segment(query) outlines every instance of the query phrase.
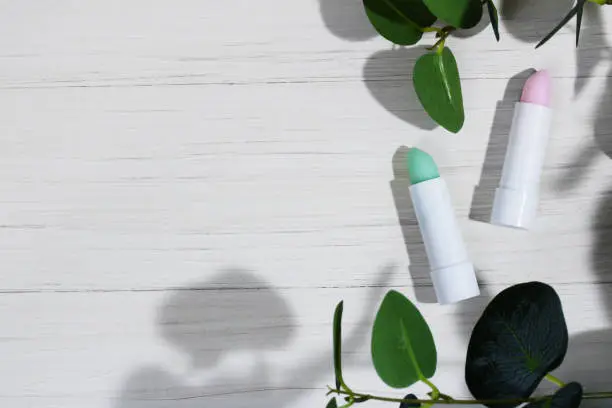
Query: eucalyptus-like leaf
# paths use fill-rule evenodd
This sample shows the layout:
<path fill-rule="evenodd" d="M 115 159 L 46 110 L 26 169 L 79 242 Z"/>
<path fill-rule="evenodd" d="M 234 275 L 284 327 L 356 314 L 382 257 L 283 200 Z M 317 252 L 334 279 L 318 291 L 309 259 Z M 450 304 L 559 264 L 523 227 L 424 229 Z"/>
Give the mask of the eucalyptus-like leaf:
<path fill-rule="evenodd" d="M 566 385 L 557 391 L 552 397 L 527 404 L 524 408 L 578 408 L 582 402 L 583 390 L 582 386 L 576 382 L 571 382 Z"/>
<path fill-rule="evenodd" d="M 577 14 L 579 7 L 581 10 L 580 3 L 571 9 L 568 13 L 554 29 L 548 34 L 537 44 L 535 48 L 538 48 L 547 42 L 551 38 L 566 24 Z"/>
<path fill-rule="evenodd" d="M 441 54 L 433 52 L 421 56 L 415 64 L 413 71 L 413 82 L 416 93 L 425 110 L 433 120 L 451 132 L 456 133 L 462 128 L 464 121 L 464 111 L 459 73 L 454 56 L 449 48 L 444 48 Z"/>
<path fill-rule="evenodd" d="M 365 10 L 370 22 L 381 36 L 398 45 L 411 45 L 417 43 L 421 38 L 423 34 L 422 28 L 427 27 L 434 23 L 436 18 L 424 4 L 422 0 L 363 0 Z"/>
<path fill-rule="evenodd" d="M 337 405 L 336 398 L 334 397 L 327 403 L 326 408 L 337 408 Z"/>
<path fill-rule="evenodd" d="M 421 406 L 421 404 L 419 403 L 415 403 L 401 402 L 399 408 L 417 408 Z M 414 395 L 416 394 L 408 394 L 402 399 L 407 400 L 418 400 L 418 398 Z"/>
<path fill-rule="evenodd" d="M 491 24 L 496 40 L 498 41 L 500 40 L 499 29 L 499 21 L 498 12 L 493 0 L 487 0 L 487 8 Z"/>
<path fill-rule="evenodd" d="M 377 313 L 373 328 L 371 350 L 374 365 L 378 375 L 387 385 L 396 388 L 407 387 L 422 379 L 430 378 L 435 373 L 437 362 L 437 353 L 433 337 L 428 325 L 419 311 L 408 299 L 398 292 L 392 290 L 387 293 Z"/>
<path fill-rule="evenodd" d="M 581 23 L 583 12 L 584 7 L 587 1 L 588 0 L 578 0 L 576 5 L 577 9 L 576 34 L 576 47 L 578 47 L 581 28 Z"/>
<path fill-rule="evenodd" d="M 553 288 L 541 282 L 530 282 L 515 285 L 499 293 L 489 304 L 473 329 L 467 351 L 465 377 L 467 385 L 474 397 L 485 400 L 526 398 L 530 396 L 547 373 L 559 367 L 565 356 L 568 345 L 568 332 L 560 300 Z"/>
<path fill-rule="evenodd" d="M 482 17 L 482 5 L 481 0 L 423 0 L 428 9 L 438 18 L 454 27 L 463 28 L 471 28 L 478 24 L 478 23 Z"/>
<path fill-rule="evenodd" d="M 341 327 L 343 308 L 343 300 L 337 304 L 334 314 L 333 323 L 333 357 L 334 363 L 335 379 L 336 389 L 340 389 L 343 379 L 342 375 L 341 360 Z"/>

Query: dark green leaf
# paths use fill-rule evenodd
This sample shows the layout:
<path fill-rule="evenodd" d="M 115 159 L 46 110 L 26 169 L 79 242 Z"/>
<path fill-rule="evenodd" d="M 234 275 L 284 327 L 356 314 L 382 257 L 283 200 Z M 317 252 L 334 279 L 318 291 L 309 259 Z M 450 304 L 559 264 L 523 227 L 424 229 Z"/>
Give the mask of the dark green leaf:
<path fill-rule="evenodd" d="M 373 328 L 372 341 L 372 355 L 375 368 L 379 376 L 387 385 L 397 388 L 407 387 L 422 379 L 431 377 L 436 372 L 437 356 L 434 340 L 428 325 L 419 311 L 408 299 L 396 291 L 389 291 L 385 297 L 377 313 Z"/>
<path fill-rule="evenodd" d="M 459 74 L 455 58 L 449 48 L 444 48 L 441 55 L 435 52 L 426 54 L 419 58 L 415 64 L 413 72 L 413 81 L 415 90 L 419 99 L 425 110 L 433 120 L 448 130 L 455 133 L 462 128 L 464 121 L 464 112 L 461 87 Z"/>
<path fill-rule="evenodd" d="M 340 389 L 342 381 L 341 356 L 341 327 L 343 308 L 343 300 L 337 304 L 334 314 L 333 325 L 333 353 L 335 376 L 336 389 Z"/>
<path fill-rule="evenodd" d="M 371 23 L 381 36 L 398 45 L 410 45 L 414 44 L 420 40 L 423 34 L 421 28 L 429 26 L 435 22 L 436 18 L 423 3 L 422 0 L 363 0 L 366 13 Z"/>
<path fill-rule="evenodd" d="M 581 27 L 581 22 L 583 13 L 583 9 L 585 5 L 587 0 L 578 0 L 576 5 L 577 9 L 577 13 L 576 32 L 576 47 L 578 47 Z"/>
<path fill-rule="evenodd" d="M 421 406 L 421 404 L 419 403 L 415 403 L 401 402 L 399 408 L 417 408 Z M 418 400 L 418 398 L 413 394 L 408 394 L 402 399 L 407 400 Z"/>
<path fill-rule="evenodd" d="M 482 16 L 482 5 L 481 0 L 423 0 L 428 9 L 438 18 L 454 27 L 463 28 L 470 28 L 475 26 L 480 20 Z"/>
<path fill-rule="evenodd" d="M 335 397 L 331 399 L 326 406 L 326 408 L 337 408 L 337 404 L 336 399 Z"/>
<path fill-rule="evenodd" d="M 573 16 L 577 14 L 579 7 L 579 5 L 574 6 L 570 11 L 552 31 L 548 34 L 537 44 L 535 48 L 538 48 L 544 44 L 558 32 L 564 25 L 568 23 L 571 18 L 573 18 Z"/>
<path fill-rule="evenodd" d="M 493 0 L 487 0 L 487 7 L 490 20 L 491 24 L 496 40 L 498 41 L 500 40 L 499 29 L 499 25 L 498 12 Z"/>
<path fill-rule="evenodd" d="M 578 408 L 582 400 L 583 392 L 582 386 L 576 382 L 571 382 L 560 389 L 550 398 L 545 399 L 527 404 L 524 408 Z"/>
<path fill-rule="evenodd" d="M 553 288 L 541 282 L 530 282 L 512 286 L 498 294 L 489 304 L 476 324 L 472 333 L 467 351 L 465 377 L 469 389 L 476 399 L 503 399 L 526 398 L 530 396 L 547 373 L 559 367 L 565 356 L 568 345 L 568 332 L 560 300 Z"/>

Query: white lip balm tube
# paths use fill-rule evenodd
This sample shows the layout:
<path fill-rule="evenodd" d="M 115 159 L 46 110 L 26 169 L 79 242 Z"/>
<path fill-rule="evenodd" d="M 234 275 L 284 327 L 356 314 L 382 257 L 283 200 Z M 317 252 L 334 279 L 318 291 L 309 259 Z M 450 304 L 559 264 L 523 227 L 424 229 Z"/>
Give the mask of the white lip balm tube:
<path fill-rule="evenodd" d="M 550 77 L 546 71 L 538 71 L 527 80 L 521 97 L 521 101 L 516 103 L 501 177 L 500 186 L 496 189 L 492 211 L 491 220 L 493 224 L 510 227 L 528 229 L 532 226 L 536 218 L 539 201 L 540 178 L 545 159 L 546 147 L 548 143 L 552 116 L 552 111 L 549 107 L 550 95 Z"/>
<path fill-rule="evenodd" d="M 470 261 L 456 219 L 455 214 L 445 182 L 439 176 L 437 168 L 431 156 L 421 150 L 412 148 L 408 153 L 408 166 L 411 185 L 410 190 L 411 197 L 431 269 L 431 275 L 434 288 L 439 304 L 448 304 L 457 302 L 477 296 L 480 292 L 473 265 Z"/>

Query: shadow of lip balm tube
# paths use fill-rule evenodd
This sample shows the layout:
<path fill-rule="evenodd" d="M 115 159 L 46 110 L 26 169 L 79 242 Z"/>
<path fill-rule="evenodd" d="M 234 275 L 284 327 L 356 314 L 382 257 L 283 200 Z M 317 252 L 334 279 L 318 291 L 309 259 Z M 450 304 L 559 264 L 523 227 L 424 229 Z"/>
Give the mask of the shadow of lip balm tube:
<path fill-rule="evenodd" d="M 545 158 L 546 148 L 549 139 L 552 111 L 549 106 L 550 102 L 551 80 L 547 71 L 541 70 L 529 77 L 525 84 L 520 101 L 516 103 L 499 187 L 496 189 L 491 216 L 491 223 L 498 225 L 516 228 L 529 229 L 535 221 L 539 200 L 539 192 L 540 178 Z"/>
<path fill-rule="evenodd" d="M 457 223 L 454 211 L 445 182 L 439 175 L 437 167 L 431 156 L 419 149 L 413 148 L 407 152 L 407 162 L 411 197 L 431 269 L 431 275 L 438 302 L 442 304 L 450 304 L 474 297 L 480 293 L 473 265 L 470 261 Z"/>

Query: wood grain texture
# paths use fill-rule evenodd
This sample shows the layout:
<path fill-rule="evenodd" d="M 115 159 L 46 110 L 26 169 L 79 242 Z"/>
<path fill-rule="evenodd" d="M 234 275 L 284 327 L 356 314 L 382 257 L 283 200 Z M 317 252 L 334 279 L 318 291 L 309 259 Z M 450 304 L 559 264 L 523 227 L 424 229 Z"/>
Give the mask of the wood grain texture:
<path fill-rule="evenodd" d="M 357 0 L 244 1 L 90 0 L 25 1 L 0 1 L 0 255 L 4 266 L 0 288 L 0 402 L 7 407 L 173 408 L 270 406 L 323 407 L 325 385 L 331 383 L 331 310 L 340 299 L 346 300 L 347 380 L 365 390 L 383 390 L 368 358 L 369 329 L 375 308 L 388 286 L 398 288 L 419 302 L 440 344 L 440 365 L 436 380 L 448 392 L 466 395 L 461 370 L 469 329 L 489 297 L 510 284 L 533 279 L 552 283 L 562 296 L 573 336 L 569 359 L 559 376 L 585 381 L 592 391 L 608 386 L 612 287 L 610 244 L 612 240 L 612 118 L 609 10 L 586 10 L 580 49 L 573 51 L 574 28 L 567 27 L 538 52 L 532 47 L 565 12 L 559 1 L 507 1 L 499 7 L 509 18 L 500 24 L 501 42 L 484 25 L 449 41 L 461 69 L 467 122 L 459 136 L 438 129 L 421 110 L 410 83 L 412 65 L 423 49 L 397 49 L 373 34 Z M 529 67 L 551 69 L 555 87 L 553 132 L 542 179 L 541 211 L 536 228 L 528 233 L 494 227 L 484 222 L 501 164 L 513 106 Z M 415 145 L 433 153 L 450 188 L 464 236 L 484 289 L 482 298 L 450 308 L 434 305 L 424 252 L 407 194 L 406 181 L 397 165 L 403 147 Z"/>

